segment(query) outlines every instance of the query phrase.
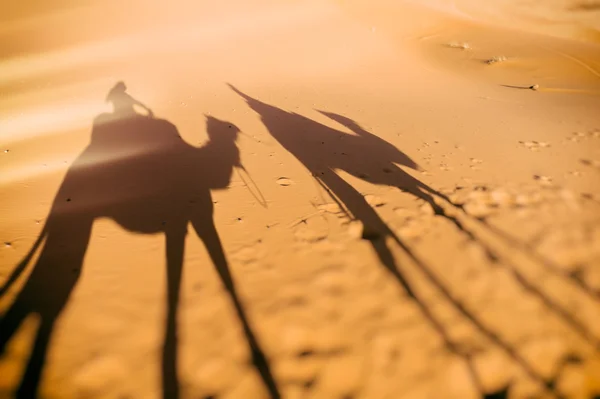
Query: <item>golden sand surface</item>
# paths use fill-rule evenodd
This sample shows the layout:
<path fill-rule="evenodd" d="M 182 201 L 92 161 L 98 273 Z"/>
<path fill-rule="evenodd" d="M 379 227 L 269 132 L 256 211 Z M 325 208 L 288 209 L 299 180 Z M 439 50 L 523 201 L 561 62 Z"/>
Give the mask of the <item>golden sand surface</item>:
<path fill-rule="evenodd" d="M 586 399 L 600 396 L 600 5 L 597 1 L 354 0 L 98 1 L 4 1 L 0 18 L 0 397 L 58 398 L 366 398 L 561 398 Z"/>

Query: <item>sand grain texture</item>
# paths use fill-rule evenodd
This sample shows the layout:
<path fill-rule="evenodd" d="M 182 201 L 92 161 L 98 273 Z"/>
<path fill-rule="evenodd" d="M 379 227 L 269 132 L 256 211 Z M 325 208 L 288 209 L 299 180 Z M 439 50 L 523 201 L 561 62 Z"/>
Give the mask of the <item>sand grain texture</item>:
<path fill-rule="evenodd" d="M 3 4 L 0 28 L 0 397 L 85 398 L 596 398 L 600 393 L 600 53 L 597 2 L 557 0 L 545 2 L 405 1 L 230 0 L 221 2 L 178 0 L 167 6 L 138 1 L 63 1 Z"/>

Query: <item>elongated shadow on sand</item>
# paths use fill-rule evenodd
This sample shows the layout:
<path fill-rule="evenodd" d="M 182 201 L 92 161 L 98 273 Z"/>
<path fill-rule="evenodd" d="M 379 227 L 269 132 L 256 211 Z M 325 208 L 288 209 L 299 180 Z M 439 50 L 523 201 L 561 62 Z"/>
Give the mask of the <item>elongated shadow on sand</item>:
<path fill-rule="evenodd" d="M 560 396 L 555 390 L 556 376 L 546 378 L 533 368 L 519 353 L 516 348 L 483 322 L 462 304 L 429 266 L 390 229 L 360 193 L 337 174 L 335 170 L 341 170 L 373 184 L 395 187 L 427 202 L 437 215 L 445 218 L 457 227 L 459 231 L 482 246 L 493 263 L 498 261 L 482 241 L 456 217 L 449 214 L 438 203 L 452 204 L 449 198 L 433 189 L 401 169 L 398 165 L 418 170 L 417 164 L 391 144 L 368 132 L 351 119 L 336 114 L 325 112 L 321 113 L 351 130 L 353 135 L 328 127 L 296 113 L 288 112 L 250 97 L 230 84 L 231 89 L 243 98 L 251 109 L 258 114 L 271 136 L 300 161 L 339 205 L 348 210 L 348 216 L 363 223 L 363 239 L 369 241 L 382 264 L 420 309 L 424 317 L 441 336 L 448 350 L 463 358 L 470 370 L 475 384 L 480 390 L 482 397 L 503 397 L 507 391 L 485 392 L 476 372 L 472 359 L 474 354 L 454 342 L 445 326 L 430 309 L 416 289 L 406 265 L 397 262 L 386 242 L 386 237 L 392 238 L 421 273 L 454 308 L 496 346 L 500 348 L 533 379 L 555 395 Z M 545 304 L 564 319 L 586 339 L 594 340 L 570 315 L 516 274 L 517 280 L 533 294 L 541 297 Z"/>
<path fill-rule="evenodd" d="M 235 308 L 250 348 L 253 362 L 273 398 L 280 396 L 266 359 L 253 332 L 238 295 L 213 219 L 213 206 L 210 190 L 227 188 L 234 168 L 241 167 L 238 147 L 235 143 L 239 130 L 231 123 L 207 116 L 206 127 L 209 139 L 202 147 L 191 146 L 181 139 L 175 126 L 166 120 L 153 118 L 150 110 L 126 93 L 124 84 L 120 83 L 109 94 L 108 100 L 114 104 L 114 112 L 100 115 L 94 120 L 91 142 L 69 169 L 59 189 L 41 234 L 31 250 L 0 289 L 3 296 L 24 270 L 39 247 L 40 255 L 20 292 L 0 322 L 0 353 L 4 352 L 10 339 L 29 315 L 39 314 L 40 324 L 31 355 L 16 396 L 20 398 L 32 398 L 36 396 L 53 330 L 80 277 L 94 221 L 99 218 L 110 218 L 127 230 L 140 234 L 164 234 L 166 239 L 167 305 L 162 362 L 163 398 L 179 398 L 177 363 L 177 314 L 184 255 L 184 242 L 189 223 L 204 244 Z M 135 112 L 133 105 L 147 108 L 147 117 Z"/>

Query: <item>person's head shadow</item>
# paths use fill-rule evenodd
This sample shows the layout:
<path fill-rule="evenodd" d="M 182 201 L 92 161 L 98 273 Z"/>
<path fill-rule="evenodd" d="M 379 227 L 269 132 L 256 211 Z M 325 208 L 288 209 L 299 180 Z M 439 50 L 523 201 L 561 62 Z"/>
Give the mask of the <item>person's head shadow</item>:
<path fill-rule="evenodd" d="M 113 110 L 113 116 L 116 118 L 129 118 L 139 116 L 134 107 L 135 105 L 146 110 L 148 116 L 152 117 L 153 113 L 150 108 L 149 108 L 139 101 L 127 93 L 127 87 L 123 81 L 118 81 L 109 92 L 106 98 L 106 101 L 112 104 Z"/>
<path fill-rule="evenodd" d="M 118 83 L 107 96 L 114 106 L 113 112 L 102 114 L 95 118 L 90 143 L 70 166 L 55 197 L 39 238 L 0 288 L 0 296 L 4 296 L 33 259 L 35 252 L 40 253 L 26 281 L 0 322 L 0 354 L 4 353 L 8 343 L 27 317 L 33 314 L 39 314 L 40 323 L 31 355 L 17 392 L 17 397 L 36 397 L 49 343 L 57 321 L 80 277 L 94 222 L 99 218 L 109 218 L 130 232 L 141 234 L 164 233 L 166 241 L 167 291 L 167 310 L 162 362 L 163 398 L 179 398 L 179 384 L 177 368 L 177 312 L 182 273 L 185 238 L 189 224 L 204 244 L 221 279 L 231 298 L 249 344 L 252 358 L 273 397 L 279 394 L 265 357 L 251 328 L 237 294 L 220 239 L 214 224 L 211 190 L 227 188 L 235 166 L 241 166 L 239 152 L 235 142 L 240 131 L 233 123 L 206 116 L 207 141 L 200 147 L 191 146 L 181 138 L 175 126 L 167 120 L 155 118 L 148 108 L 149 115 L 138 114 L 132 106 L 144 106 L 125 91 L 125 84 Z"/>

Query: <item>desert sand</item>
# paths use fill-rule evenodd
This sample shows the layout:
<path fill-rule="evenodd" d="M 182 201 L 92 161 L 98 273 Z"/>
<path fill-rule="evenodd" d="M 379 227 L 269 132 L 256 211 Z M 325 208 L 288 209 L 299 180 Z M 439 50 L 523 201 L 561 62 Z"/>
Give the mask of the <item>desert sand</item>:
<path fill-rule="evenodd" d="M 61 1 L 3 2 L 0 26 L 0 397 L 58 398 L 458 398 L 598 398 L 600 394 L 600 3 L 592 1 L 371 0 L 253 0 L 148 2 L 148 1 Z"/>

